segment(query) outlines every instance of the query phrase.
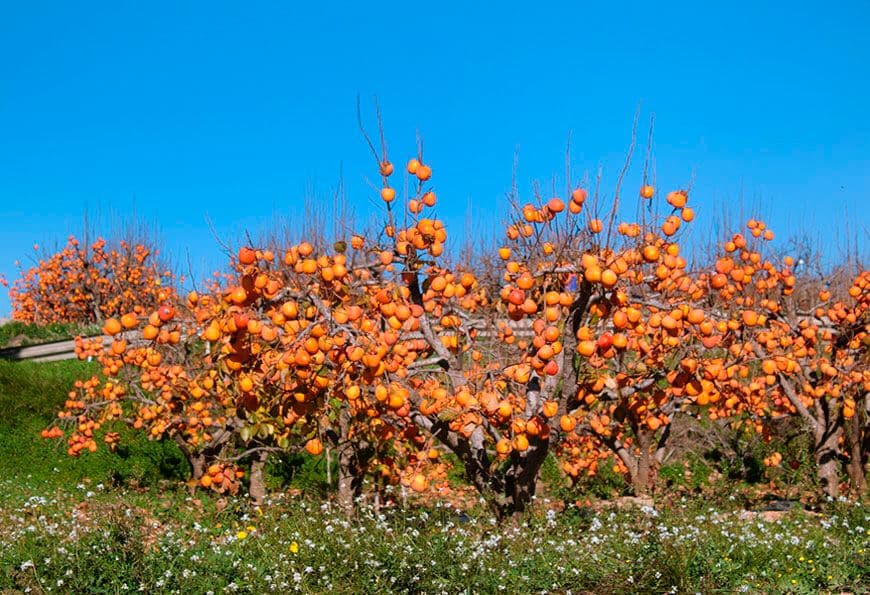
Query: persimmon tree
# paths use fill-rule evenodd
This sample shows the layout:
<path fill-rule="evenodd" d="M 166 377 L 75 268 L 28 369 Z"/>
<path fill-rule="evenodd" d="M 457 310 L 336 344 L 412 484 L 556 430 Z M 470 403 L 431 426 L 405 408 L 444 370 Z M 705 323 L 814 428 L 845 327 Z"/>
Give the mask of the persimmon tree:
<path fill-rule="evenodd" d="M 65 246 L 57 252 L 43 254 L 35 265 L 20 271 L 20 276 L 13 281 L 9 291 L 13 319 L 41 324 L 56 322 L 98 323 L 109 317 L 131 312 L 144 313 L 172 295 L 174 276 L 160 259 L 158 250 L 148 242 L 120 240 L 111 242 L 101 237 L 91 243 L 70 236 Z"/>
<path fill-rule="evenodd" d="M 540 468 L 553 443 L 570 442 L 579 421 L 585 423 L 602 412 L 622 426 L 608 431 L 596 416 L 595 440 L 614 449 L 643 492 L 648 483 L 652 434 L 666 441 L 669 408 L 676 407 L 676 396 L 684 400 L 704 393 L 699 381 L 690 381 L 690 349 L 702 350 L 715 341 L 706 316 L 692 304 L 704 298 L 707 288 L 686 275 L 676 239 L 680 226 L 695 218 L 684 191 L 667 194 L 668 212 L 659 220 L 617 224 L 618 187 L 606 222 L 596 216 L 601 196 L 592 197 L 593 208 L 583 211 L 589 197 L 585 188 L 574 187 L 567 202 L 560 197 L 523 204 L 513 199 L 507 244 L 498 251 L 505 264 L 502 283 L 481 296 L 485 312 L 461 302 L 441 302 L 448 268 L 439 264 L 440 248 L 423 227 L 431 221 L 420 215 L 436 201 L 426 183 L 432 173 L 419 155 L 408 163 L 407 172 L 417 179 L 408 198 L 403 224 L 394 227 L 392 204 L 395 196 L 385 172 L 382 196 L 390 216 L 382 249 L 396 266 L 409 296 L 427 314 L 419 318 L 420 333 L 430 348 L 425 361 L 438 366 L 415 371 L 411 395 L 411 419 L 459 457 L 469 480 L 502 516 L 522 511 L 533 497 Z M 506 318 L 519 324 L 525 323 L 533 336 L 531 341 L 517 338 Z M 585 399 L 592 392 L 598 393 L 606 411 L 582 411 L 600 398 Z M 644 185 L 641 201 L 652 200 L 653 188 Z M 629 343 L 649 360 L 627 355 Z M 613 333 L 613 314 L 619 329 L 631 327 L 626 333 Z M 388 157 L 373 151 L 383 167 Z M 498 333 L 496 343 L 485 337 Z M 489 333 L 478 332 L 488 322 Z"/>
<path fill-rule="evenodd" d="M 189 463 L 192 480 L 219 491 L 237 491 L 241 470 L 217 460 L 231 447 L 237 420 L 228 416 L 228 405 L 233 398 L 222 384 L 216 370 L 209 366 L 208 356 L 191 323 L 195 320 L 192 304 L 168 299 L 156 309 L 142 317 L 131 311 L 118 318 L 109 318 L 102 327 L 106 338 L 76 339 L 76 348 L 79 359 L 92 358 L 102 364 L 101 374 L 76 383 L 59 415 L 60 423 L 46 432 L 46 437 L 61 437 L 69 429 L 68 454 L 75 456 L 97 449 L 100 440 L 113 450 L 120 440 L 119 423 L 142 432 L 151 440 L 173 440 Z"/>
<path fill-rule="evenodd" d="M 171 436 L 192 453 L 219 448 L 218 458 L 227 458 L 227 448 L 264 451 L 303 445 L 318 453 L 326 437 L 340 450 L 339 492 L 346 503 L 358 490 L 359 478 L 375 465 L 383 476 L 398 472 L 413 489 L 424 490 L 430 480 L 424 472 L 429 465 L 433 437 L 460 456 L 470 480 L 502 511 L 520 511 L 532 494 L 540 459 L 530 474 L 520 455 L 505 469 L 486 449 L 502 439 L 491 420 L 510 433 L 516 405 L 530 394 L 516 395 L 494 361 L 484 365 L 469 351 L 478 333 L 469 320 L 489 300 L 470 272 L 454 271 L 442 265 L 446 232 L 440 220 L 422 214 L 435 206 L 435 193 L 426 186 L 432 172 L 419 155 L 407 168 L 417 181 L 415 193 L 400 210 L 394 207 L 395 193 L 388 181 L 394 170 L 386 156 L 378 160 L 385 223 L 379 238 L 354 237 L 330 254 L 317 254 L 307 241 L 291 247 L 279 256 L 248 248 L 239 250 L 236 283 L 224 286 L 220 295 L 190 295 L 184 308 L 165 304 L 152 314 L 142 332 L 146 345 L 132 346 L 117 338 L 99 353 L 106 378 L 70 403 L 64 415 L 77 422 L 69 447 L 79 453 L 81 443 L 90 451 L 97 444 L 91 435 L 111 420 L 123 418 L 156 439 Z M 135 315 L 106 321 L 106 333 L 113 336 L 140 323 Z M 516 431 L 517 452 L 524 450 L 525 431 Z"/>
<path fill-rule="evenodd" d="M 613 197 L 606 223 L 598 215 L 600 197 L 593 197 L 591 209 L 584 209 L 589 197 L 585 189 L 574 189 L 566 208 L 561 199 L 552 199 L 542 206 L 526 205 L 520 208 L 521 215 L 508 229 L 508 245 L 501 250 L 507 266 L 502 296 L 507 305 L 506 314 L 513 319 L 532 318 L 533 341 L 516 341 L 515 365 L 521 381 L 537 376 L 546 413 L 563 461 L 561 469 L 574 478 L 583 473 L 595 475 L 599 461 L 610 454 L 617 458 L 617 469 L 627 474 L 635 492 L 644 494 L 652 487 L 669 435 L 673 412 L 719 398 L 698 375 L 698 359 L 718 341 L 703 305 L 707 288 L 687 273 L 679 242 L 681 228 L 695 219 L 685 190 L 666 194 L 666 212 L 657 218 L 648 213 L 647 203 L 654 200 L 654 188 L 645 184 L 641 191 L 640 221 L 616 223 L 618 193 Z"/>
<path fill-rule="evenodd" d="M 844 269 L 828 278 L 797 277 L 792 257 L 776 258 L 762 245 L 773 238 L 773 233 L 762 221 L 750 220 L 747 225 L 750 237 L 738 233 L 722 245 L 723 251 L 709 275 L 709 284 L 717 294 L 715 310 L 721 313 L 728 331 L 722 343 L 728 350 L 713 362 L 708 373 L 726 394 L 725 404 L 734 410 L 749 413 L 758 430 L 765 431 L 765 421 L 786 415 L 798 416 L 812 439 L 818 480 L 825 494 L 835 497 L 839 492 L 838 466 L 841 459 L 847 461 L 846 469 L 856 491 L 866 491 L 867 431 L 866 411 L 870 378 L 867 363 L 867 353 L 870 298 L 870 272 L 858 269 L 850 275 Z"/>
<path fill-rule="evenodd" d="M 623 288 L 593 304 L 593 318 L 577 330 L 578 352 L 582 357 L 578 371 L 576 400 L 568 405 L 573 408 L 569 419 L 563 422 L 569 429 L 577 424 L 581 433 L 590 434 L 618 458 L 617 469 L 626 474 L 636 494 L 646 493 L 655 485 L 658 467 L 664 462 L 674 414 L 714 406 L 720 396 L 700 373 L 699 364 L 718 341 L 712 322 L 704 308 L 705 288 L 686 271 L 686 264 L 673 233 L 646 233 L 641 246 L 626 251 L 625 255 L 633 259 L 633 270 Z M 566 460 L 565 469 L 576 477 L 577 467 L 586 467 L 581 461 Z M 685 201 L 681 192 L 670 199 L 681 204 Z"/>
<path fill-rule="evenodd" d="M 404 168 L 404 182 L 391 161 L 382 135 L 379 149 L 368 138 L 377 174 L 380 221 L 374 232 L 340 235 L 331 247 L 315 240 L 268 247 L 243 246 L 231 256 L 230 273 L 212 288 L 180 299 L 164 293 L 159 304 L 124 304 L 120 315 L 106 320 L 104 330 L 110 341 L 80 342 L 81 357 L 97 357 L 104 375 L 77 384 L 62 414 L 73 456 L 119 440 L 113 424 L 124 423 L 154 439 L 174 439 L 191 462 L 192 482 L 214 490 L 236 490 L 248 464 L 252 496 L 262 498 L 265 457 L 274 452 L 336 453 L 339 465 L 338 502 L 350 512 L 367 477 L 378 487 L 397 484 L 422 492 L 445 478 L 440 452 L 450 450 L 461 463 L 467 480 L 501 518 L 521 512 L 531 503 L 545 456 L 555 450 L 568 476 L 594 473 L 601 459 L 613 454 L 637 493 L 646 493 L 654 483 L 675 411 L 690 409 L 720 419 L 743 414 L 759 424 L 773 409 L 807 411 L 817 426 L 840 427 L 866 396 L 867 275 L 863 272 L 848 291 L 850 300 L 807 313 L 780 305 L 795 285 L 789 265 L 773 265 L 736 236 L 712 271 L 689 272 L 681 232 L 694 218 L 687 191 L 677 190 L 658 198 L 651 185 L 642 185 L 636 222 L 617 222 L 622 175 L 611 198 L 572 183 L 564 196 L 523 202 L 512 194 L 505 243 L 497 252 L 504 268 L 498 276 L 454 263 L 445 252 L 448 231 L 437 215 L 438 199 L 421 146 Z M 818 421 L 817 415 L 834 404 L 840 421 Z M 64 434 L 57 427 L 46 430 L 48 438 Z"/>
<path fill-rule="evenodd" d="M 96 354 L 103 362 L 106 381 L 89 383 L 64 414 L 79 423 L 70 440 L 72 451 L 96 447 L 90 433 L 110 420 L 124 418 L 153 438 L 173 437 L 191 458 L 194 479 L 222 490 L 233 485 L 201 475 L 208 458 L 227 461 L 273 450 L 304 447 L 316 455 L 327 441 L 339 451 L 339 497 L 346 507 L 359 492 L 361 477 L 377 468 L 382 477 L 399 477 L 416 490 L 430 483 L 425 471 L 444 468 L 430 463 L 432 438 L 457 455 L 469 480 L 501 516 L 520 512 L 530 503 L 553 432 L 571 434 L 578 418 L 585 423 L 579 398 L 594 385 L 604 401 L 627 399 L 608 410 L 625 427 L 596 434 L 620 456 L 642 491 L 647 484 L 648 436 L 667 423 L 667 411 L 633 404 L 658 400 L 664 373 L 649 364 L 632 366 L 621 356 L 629 346 L 629 337 L 605 329 L 631 315 L 633 345 L 652 352 L 645 339 L 646 327 L 633 313 L 629 293 L 641 290 L 660 293 L 676 313 L 660 316 L 657 306 L 645 306 L 651 318 L 649 335 L 662 344 L 654 364 L 662 363 L 665 349 L 681 343 L 671 319 L 691 318 L 669 293 L 698 297 L 695 286 L 683 278 L 677 244 L 668 240 L 691 215 L 684 192 L 668 197 L 676 213 L 667 216 L 657 236 L 649 225 L 609 223 L 607 233 L 600 219 L 581 215 L 587 192 L 576 188 L 567 206 L 559 199 L 518 208 L 507 235 L 512 245 L 499 251 L 506 262 L 503 284 L 495 301 L 470 271 L 452 270 L 443 254 L 446 231 L 440 221 L 427 215 L 437 200 L 428 184 L 432 171 L 419 154 L 406 168 L 417 183 L 401 209 L 389 181 L 394 169 L 385 154 L 377 155 L 384 212 L 383 232 L 376 238 L 354 237 L 329 254 L 317 254 L 307 241 L 291 247 L 281 255 L 245 247 L 238 253 L 233 280 L 214 295 L 189 295 L 186 304 L 164 305 L 151 314 L 142 332 L 146 345 L 132 346 L 119 338 Z M 534 339 L 516 342 L 509 325 L 494 322 L 502 318 L 529 320 Z M 105 324 L 109 336 L 139 325 L 138 317 L 131 314 Z M 625 366 L 603 370 L 606 361 Z M 629 417 L 617 418 L 621 409 L 632 410 Z"/>
<path fill-rule="evenodd" d="M 95 433 L 101 431 L 111 445 L 119 438 L 110 423 L 119 421 L 146 432 L 151 439 L 174 439 L 191 463 L 192 478 L 205 488 L 236 490 L 239 471 L 232 463 L 252 461 L 250 488 L 256 498 L 262 497 L 262 467 L 268 453 L 302 448 L 318 456 L 330 443 L 339 453 L 339 500 L 350 508 L 366 474 L 377 472 L 382 482 L 397 483 L 402 479 L 414 489 L 424 489 L 432 476 L 445 475 L 437 453 L 413 425 L 407 423 L 406 389 L 400 382 L 427 343 L 410 335 L 422 310 L 410 303 L 406 289 L 396 283 L 388 254 L 365 245 L 363 237 L 354 236 L 348 245 L 340 241 L 331 254 L 315 255 L 313 246 L 305 241 L 287 249 L 279 259 L 270 251 L 242 247 L 233 263 L 234 272 L 215 292 L 189 295 L 184 303 L 165 302 L 145 319 L 132 312 L 105 321 L 104 332 L 113 340 L 80 341 L 80 357 L 97 357 L 103 366 L 103 377 L 78 384 L 61 417 L 73 421 L 69 454 L 96 449 Z M 134 341 L 123 332 L 141 328 L 141 340 Z M 45 436 L 56 437 L 59 430 L 49 429 Z"/>

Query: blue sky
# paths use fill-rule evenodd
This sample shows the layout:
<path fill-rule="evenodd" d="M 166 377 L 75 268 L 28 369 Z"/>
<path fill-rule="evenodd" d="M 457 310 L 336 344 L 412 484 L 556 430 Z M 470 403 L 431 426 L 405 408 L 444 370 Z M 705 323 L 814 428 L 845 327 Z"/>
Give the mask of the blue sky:
<path fill-rule="evenodd" d="M 870 68 L 870 4 L 862 0 L 822 4 L 806 2 L 655 3 L 647 2 L 482 3 L 180 2 L 47 3 L 35 1 L 0 5 L 0 199 L 0 271 L 15 278 L 14 260 L 31 256 L 33 244 L 51 245 L 80 230 L 85 209 L 93 219 L 125 218 L 131 213 L 158 227 L 166 249 L 178 263 L 189 257 L 198 270 L 221 265 L 221 255 L 206 218 L 221 236 L 233 240 L 269 227 L 277 215 L 298 217 L 306 193 L 326 198 L 342 172 L 350 201 L 361 218 L 369 216 L 372 194 L 363 179 L 376 173 L 355 121 L 356 96 L 380 98 L 393 159 L 399 163 L 414 153 L 416 132 L 422 134 L 439 196 L 439 213 L 460 237 L 469 204 L 482 229 L 497 220 L 518 150 L 520 189 L 528 196 L 533 179 L 549 180 L 563 173 L 565 142 L 571 131 L 575 172 L 604 172 L 604 190 L 611 190 L 625 154 L 637 105 L 644 123 L 654 111 L 656 177 L 661 189 L 682 187 L 694 176 L 692 201 L 701 223 L 740 203 L 746 213 L 760 213 L 783 238 L 805 227 L 833 252 L 841 247 L 846 212 L 866 254 L 870 198 Z M 625 186 L 633 197 L 639 182 L 640 158 Z M 6 294 L 0 295 L 0 316 L 10 311 Z"/>

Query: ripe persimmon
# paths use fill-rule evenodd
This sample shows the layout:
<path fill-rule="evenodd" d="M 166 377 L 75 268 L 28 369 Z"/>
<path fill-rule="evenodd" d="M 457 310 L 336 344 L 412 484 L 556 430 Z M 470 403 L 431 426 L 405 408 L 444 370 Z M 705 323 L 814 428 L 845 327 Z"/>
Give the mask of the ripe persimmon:
<path fill-rule="evenodd" d="M 250 265 L 256 262 L 256 251 L 249 247 L 243 247 L 239 249 L 238 256 L 239 263 L 243 265 Z"/>
<path fill-rule="evenodd" d="M 420 493 L 424 492 L 428 489 L 429 485 L 429 481 L 423 474 L 417 473 L 411 478 L 409 486 L 413 491 Z"/>
<path fill-rule="evenodd" d="M 388 203 L 392 202 L 394 200 L 396 193 L 394 189 L 390 187 L 385 187 L 381 189 L 380 193 L 382 200 Z"/>
<path fill-rule="evenodd" d="M 104 323 L 103 330 L 104 334 L 111 336 L 120 333 L 122 329 L 122 325 L 118 320 L 114 318 L 110 318 Z"/>
<path fill-rule="evenodd" d="M 319 438 L 312 438 L 305 443 L 305 449 L 309 454 L 313 456 L 317 456 L 321 454 L 323 450 L 323 445 Z"/>
<path fill-rule="evenodd" d="M 686 205 L 688 197 L 686 191 L 678 191 L 668 192 L 666 199 L 669 204 L 676 208 L 682 208 Z"/>
<path fill-rule="evenodd" d="M 547 207 L 551 212 L 555 213 L 559 213 L 563 211 L 565 207 L 565 203 L 561 199 L 554 197 L 547 202 Z"/>

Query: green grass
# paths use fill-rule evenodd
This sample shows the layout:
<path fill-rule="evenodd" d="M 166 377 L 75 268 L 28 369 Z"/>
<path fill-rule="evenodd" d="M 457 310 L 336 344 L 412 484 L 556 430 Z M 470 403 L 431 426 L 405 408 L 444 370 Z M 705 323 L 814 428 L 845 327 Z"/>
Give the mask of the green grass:
<path fill-rule="evenodd" d="M 85 325 L 74 323 L 53 323 L 46 325 L 29 324 L 17 321 L 12 321 L 0 326 L 0 349 L 6 346 L 14 339 L 18 339 L 15 346 L 71 339 L 78 335 L 92 335 L 99 334 L 102 328 L 98 325 Z"/>
<path fill-rule="evenodd" d="M 329 506 L 309 498 L 274 498 L 258 511 L 234 498 L 224 508 L 212 497 L 191 497 L 180 491 L 157 492 L 110 489 L 88 483 L 59 492 L 35 493 L 1 479 L 0 488 L 8 495 L 0 505 L 0 521 L 7 529 L 0 537 L 0 588 L 68 593 L 171 592 L 185 593 L 226 592 L 258 593 L 298 591 L 308 593 L 431 592 L 529 593 L 534 592 L 655 593 L 678 592 L 729 593 L 737 592 L 772 593 L 866 592 L 870 581 L 869 510 L 857 504 L 833 503 L 823 514 L 791 513 L 779 520 L 746 519 L 737 510 L 724 512 L 706 507 L 703 501 L 691 500 L 665 510 L 571 508 L 564 512 L 534 513 L 520 522 L 498 526 L 480 509 L 462 513 L 445 506 L 380 511 L 364 507 L 352 522 Z"/>
<path fill-rule="evenodd" d="M 654 509 L 618 509 L 599 502 L 595 507 L 557 506 L 555 501 L 539 501 L 534 511 L 521 519 L 498 526 L 483 508 L 458 511 L 443 502 L 377 511 L 365 505 L 355 520 L 348 520 L 329 504 L 322 461 L 302 457 L 273 462 L 270 482 L 276 493 L 258 510 L 243 497 L 220 497 L 202 493 L 190 495 L 179 481 L 185 470 L 172 444 L 153 443 L 128 434 L 120 456 L 102 450 L 72 460 L 61 444 L 40 439 L 37 433 L 52 421 L 72 382 L 97 372 L 94 365 L 75 361 L 46 364 L 0 362 L 0 581 L 0 592 L 111 593 L 301 592 L 305 593 L 418 592 L 518 593 L 539 592 L 649 593 L 686 592 L 721 593 L 870 593 L 870 509 L 858 503 L 828 502 L 816 514 L 797 510 L 771 520 L 744 512 L 740 495 L 715 500 L 700 496 L 676 497 Z M 544 474 L 550 496 L 571 501 L 579 495 L 562 484 L 555 461 L 548 461 Z M 621 490 L 613 478 L 606 477 L 593 487 L 602 497 Z M 692 483 L 706 472 L 699 461 L 688 461 Z M 289 485 L 303 487 L 303 496 L 289 497 L 279 491 Z M 671 481 L 685 481 L 685 469 L 673 468 Z"/>
<path fill-rule="evenodd" d="M 86 379 L 99 371 L 98 364 L 74 360 L 46 363 L 0 361 L 0 468 L 0 476 L 47 487 L 74 485 L 86 478 L 106 484 L 120 484 L 154 485 L 163 480 L 178 480 L 186 475 L 186 464 L 173 444 L 147 441 L 122 429 L 123 444 L 115 455 L 104 448 L 78 458 L 68 457 L 64 440 L 45 440 L 39 437 L 40 430 L 58 421 L 56 415 L 76 379 Z"/>

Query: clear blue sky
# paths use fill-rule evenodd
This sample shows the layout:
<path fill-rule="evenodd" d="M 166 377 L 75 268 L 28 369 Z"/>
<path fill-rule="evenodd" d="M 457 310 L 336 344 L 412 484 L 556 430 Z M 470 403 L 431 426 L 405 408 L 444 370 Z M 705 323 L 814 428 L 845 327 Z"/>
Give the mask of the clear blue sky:
<path fill-rule="evenodd" d="M 434 167 L 440 213 L 460 236 L 469 201 L 479 221 L 491 221 L 509 186 L 514 154 L 518 146 L 520 189 L 562 173 L 567 133 L 573 133 L 575 171 L 604 170 L 605 189 L 612 188 L 627 146 L 635 108 L 656 114 L 656 170 L 659 187 L 678 188 L 695 176 L 692 200 L 702 221 L 743 198 L 747 211 L 760 211 L 782 237 L 804 226 L 837 249 L 846 210 L 866 248 L 870 191 L 870 5 L 866 2 L 653 2 L 475 3 L 321 2 L 3 2 L 0 15 L 0 271 L 15 278 L 14 260 L 32 255 L 32 243 L 50 244 L 81 228 L 82 211 L 137 215 L 158 224 L 167 249 L 180 262 L 188 250 L 196 268 L 222 262 L 205 220 L 211 218 L 218 233 L 235 240 L 245 228 L 256 234 L 277 214 L 297 213 L 307 188 L 314 186 L 325 196 L 343 170 L 350 200 L 364 218 L 372 195 L 362 178 L 373 174 L 370 155 L 355 125 L 355 97 L 380 97 L 393 158 L 400 162 L 413 153 L 416 130 L 424 136 L 427 157 Z M 633 197 L 640 179 L 635 175 L 625 186 Z M 3 291 L 0 316 L 10 310 Z"/>

